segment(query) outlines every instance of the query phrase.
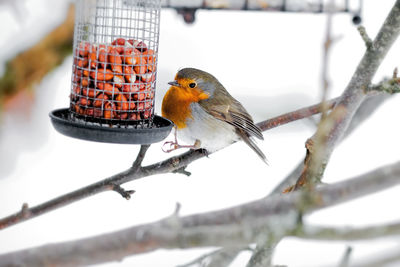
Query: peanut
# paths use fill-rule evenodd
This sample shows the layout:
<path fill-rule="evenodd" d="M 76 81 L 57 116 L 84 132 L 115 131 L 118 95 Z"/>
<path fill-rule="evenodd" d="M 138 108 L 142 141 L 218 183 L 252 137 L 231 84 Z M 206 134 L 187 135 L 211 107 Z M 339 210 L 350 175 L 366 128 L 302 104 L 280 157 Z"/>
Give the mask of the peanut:
<path fill-rule="evenodd" d="M 91 100 L 87 98 L 81 97 L 78 103 L 79 103 L 80 106 L 90 106 L 91 104 Z"/>
<path fill-rule="evenodd" d="M 99 48 L 99 52 L 98 61 L 99 61 L 102 68 L 106 68 L 107 66 L 107 52 L 106 48 Z"/>
<path fill-rule="evenodd" d="M 145 52 L 147 49 L 147 45 L 143 42 L 142 41 L 138 42 L 135 46 L 135 48 L 142 52 Z"/>
<path fill-rule="evenodd" d="M 147 82 L 146 83 L 155 81 L 155 77 L 154 73 L 150 72 L 146 73 L 145 73 L 141 75 L 141 78 L 143 82 Z"/>
<path fill-rule="evenodd" d="M 94 51 L 90 53 L 89 52 L 90 66 L 93 69 L 95 69 L 97 65 L 97 58 L 96 51 Z"/>
<path fill-rule="evenodd" d="M 120 92 L 118 88 L 114 87 L 109 83 L 98 82 L 97 85 L 97 86 L 100 90 L 104 90 L 104 93 L 112 97 L 115 93 L 115 95 L 119 93 Z"/>
<path fill-rule="evenodd" d="M 118 88 L 122 88 L 123 84 L 125 81 L 122 75 L 115 75 L 113 79 L 114 83 L 114 85 Z"/>
<path fill-rule="evenodd" d="M 113 71 L 114 72 L 123 74 L 122 73 L 122 60 L 119 54 L 115 48 L 113 48 L 108 56 L 108 59 L 111 64 L 111 68 Z"/>
<path fill-rule="evenodd" d="M 78 49 L 79 53 L 80 56 L 83 57 L 87 57 L 87 56 L 89 52 L 89 50 L 90 44 L 86 42 L 81 42 L 79 45 Z"/>
<path fill-rule="evenodd" d="M 81 83 L 82 87 L 87 87 L 89 84 L 89 79 L 87 78 L 82 78 Z"/>
<path fill-rule="evenodd" d="M 104 118 L 107 119 L 111 119 L 115 117 L 115 111 L 114 113 L 115 107 L 114 103 L 108 101 L 108 102 L 105 103 L 104 112 Z"/>
<path fill-rule="evenodd" d="M 136 79 L 136 74 L 131 66 L 125 66 L 124 69 L 124 73 L 125 81 L 128 83 L 134 83 Z"/>
<path fill-rule="evenodd" d="M 95 80 L 97 79 L 98 80 L 108 81 L 114 78 L 112 77 L 114 76 L 111 70 L 105 69 L 99 69 L 97 70 L 97 74 L 96 76 L 96 71 L 91 71 L 90 73 L 90 77 Z"/>
<path fill-rule="evenodd" d="M 127 101 L 126 97 L 124 95 L 120 94 L 114 99 L 117 101 L 117 109 L 120 110 L 128 110 L 129 108 L 129 103 Z"/>
<path fill-rule="evenodd" d="M 96 97 L 95 96 L 95 90 L 91 88 L 83 88 L 82 91 L 82 95 L 85 96 L 92 98 Z"/>
<path fill-rule="evenodd" d="M 101 93 L 97 95 L 93 103 L 93 106 L 99 108 L 101 108 L 102 107 L 104 102 L 110 98 L 106 95 L 102 93 Z"/>
<path fill-rule="evenodd" d="M 84 58 L 86 59 L 82 59 L 78 60 L 78 62 L 77 66 L 82 68 L 87 67 L 89 62 L 88 63 L 88 59 Z"/>
<path fill-rule="evenodd" d="M 149 110 L 145 110 L 142 114 L 142 115 L 144 119 L 148 119 L 150 116 L 150 111 Z"/>

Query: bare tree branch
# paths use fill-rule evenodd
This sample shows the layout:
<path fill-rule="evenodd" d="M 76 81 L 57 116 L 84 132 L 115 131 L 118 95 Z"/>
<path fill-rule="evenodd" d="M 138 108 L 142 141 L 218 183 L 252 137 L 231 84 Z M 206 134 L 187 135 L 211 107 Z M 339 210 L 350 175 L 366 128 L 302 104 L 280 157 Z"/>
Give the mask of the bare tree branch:
<path fill-rule="evenodd" d="M 390 98 L 390 95 L 380 93 L 376 94 L 372 94 L 372 92 L 367 93 L 369 96 L 360 106 L 353 117 L 351 123 L 347 129 L 345 134 L 341 141 L 352 133 L 355 129 L 375 112 L 386 100 Z M 294 184 L 301 174 L 304 166 L 304 162 L 302 160 L 272 191 L 271 194 L 284 192 L 287 188 Z M 382 92 L 383 90 L 376 88 L 375 92 Z"/>
<path fill-rule="evenodd" d="M 78 240 L 47 245 L 23 250 L 0 255 L 0 266 L 18 265 L 41 266 L 60 266 L 85 265 L 120 260 L 127 255 L 139 254 L 162 248 L 166 249 L 217 246 L 229 247 L 234 246 L 245 246 L 259 239 L 261 235 L 279 236 L 283 234 L 314 238 L 330 238 L 333 230 L 329 228 L 318 228 L 317 230 L 305 227 L 299 230 L 298 223 L 299 212 L 308 213 L 347 201 L 388 188 L 400 183 L 400 162 L 385 166 L 360 176 L 330 185 L 316 188 L 312 196 L 306 191 L 298 191 L 291 194 L 282 195 L 275 195 L 268 198 L 216 211 L 182 217 L 167 218 L 157 222 L 141 225 L 110 233 Z M 385 232 L 373 231 L 369 228 L 365 228 L 363 233 L 357 230 L 345 231 L 336 235 L 338 239 L 348 239 L 375 238 L 387 233 L 399 233 L 400 226 L 393 224 Z"/>
<path fill-rule="evenodd" d="M 366 98 L 366 89 L 370 86 L 371 81 L 384 58 L 392 45 L 397 38 L 400 32 L 400 0 L 397 0 L 377 35 L 370 48 L 367 49 L 357 68 L 345 90 L 341 96 L 339 102 L 326 119 L 322 120 L 317 131 L 307 142 L 307 150 L 304 167 L 303 171 L 294 188 L 298 188 L 306 184 L 312 185 L 320 180 L 321 176 L 322 177 L 331 154 L 338 143 L 342 138 L 354 115 L 360 105 Z"/>
<path fill-rule="evenodd" d="M 322 112 L 323 108 L 323 104 L 319 102 L 319 104 L 314 105 L 304 108 L 299 109 L 267 120 L 257 123 L 258 126 L 264 131 L 283 125 L 287 123 L 309 117 Z M 339 98 L 335 98 L 328 101 L 327 100 L 327 105 L 329 109 L 333 108 L 337 102 L 338 102 Z"/>
<path fill-rule="evenodd" d="M 133 163 L 132 166 L 133 169 L 139 169 L 144 159 L 146 153 L 150 146 L 151 145 L 141 145 L 141 147 L 138 154 L 136 159 Z"/>
<path fill-rule="evenodd" d="M 163 161 L 143 167 L 141 165 L 148 147 L 147 145 L 141 147 L 136 160 L 130 168 L 122 172 L 88 186 L 66 194 L 41 204 L 16 213 L 0 220 L 0 230 L 10 226 L 35 217 L 93 195 L 106 191 L 113 190 L 119 193 L 125 198 L 129 199 L 130 195 L 134 192 L 133 190 L 127 191 L 123 190 L 120 185 L 131 181 L 158 174 L 179 172 L 187 175 L 191 174 L 184 170 L 190 163 L 198 159 L 203 158 L 207 154 L 202 150 L 191 150 L 180 155 L 172 157 Z M 278 116 L 274 118 L 258 123 L 259 127 L 264 131 L 283 125 L 287 123 L 308 117 L 320 113 L 322 109 L 321 104 L 317 104 Z M 333 99 L 327 103 L 332 107 L 336 103 L 337 99 Z"/>

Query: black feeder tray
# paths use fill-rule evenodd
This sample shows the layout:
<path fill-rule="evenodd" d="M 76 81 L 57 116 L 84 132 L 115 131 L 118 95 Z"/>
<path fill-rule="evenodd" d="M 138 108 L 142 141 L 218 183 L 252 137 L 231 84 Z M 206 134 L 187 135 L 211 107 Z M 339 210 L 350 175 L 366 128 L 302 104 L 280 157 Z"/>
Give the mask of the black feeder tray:
<path fill-rule="evenodd" d="M 57 109 L 49 113 L 52 123 L 55 129 L 60 133 L 67 136 L 84 140 L 100 142 L 124 144 L 149 144 L 161 141 L 168 136 L 173 126 L 172 122 L 160 116 L 155 115 L 149 126 L 143 127 L 138 126 L 134 127 L 129 127 L 125 126 L 119 127 L 110 127 L 102 126 L 97 123 L 93 123 L 89 124 L 80 122 L 73 119 L 68 108 L 61 109 Z"/>

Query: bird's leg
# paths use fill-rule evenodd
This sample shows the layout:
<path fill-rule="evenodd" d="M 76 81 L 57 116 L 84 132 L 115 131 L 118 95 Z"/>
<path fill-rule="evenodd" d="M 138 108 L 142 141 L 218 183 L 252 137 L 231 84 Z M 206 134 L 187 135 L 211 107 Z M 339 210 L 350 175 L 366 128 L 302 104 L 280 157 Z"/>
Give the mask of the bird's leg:
<path fill-rule="evenodd" d="M 175 128 L 175 141 L 168 141 L 164 143 L 162 148 L 163 152 L 168 153 L 169 153 L 175 150 L 183 148 L 196 149 L 200 148 L 200 144 L 201 144 L 200 140 L 196 140 L 194 144 L 195 145 L 180 145 L 177 140 L 177 131 Z M 169 145 L 169 149 L 164 148 Z"/>
<path fill-rule="evenodd" d="M 178 145 L 177 136 L 177 128 L 178 127 L 174 126 L 174 141 L 168 141 L 164 143 L 162 148 L 163 152 L 168 153 L 173 151 L 174 150 L 178 149 L 179 143 Z M 169 149 L 164 148 L 165 146 L 169 145 Z"/>

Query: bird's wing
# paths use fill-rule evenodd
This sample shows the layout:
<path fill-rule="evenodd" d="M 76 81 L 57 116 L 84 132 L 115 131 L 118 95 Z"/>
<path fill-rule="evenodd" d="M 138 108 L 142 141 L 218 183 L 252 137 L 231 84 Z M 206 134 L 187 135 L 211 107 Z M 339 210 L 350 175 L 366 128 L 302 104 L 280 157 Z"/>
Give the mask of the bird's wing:
<path fill-rule="evenodd" d="M 236 128 L 241 130 L 245 132 L 250 136 L 254 136 L 262 140 L 264 139 L 260 129 L 257 125 L 255 125 L 251 117 L 241 104 L 237 100 L 233 99 L 230 104 L 226 104 L 220 103 L 223 101 L 218 101 L 218 97 L 216 100 L 215 98 L 201 101 L 199 103 L 202 108 L 211 115 L 218 119 L 226 122 L 230 124 Z M 205 103 L 208 101 L 213 101 L 211 102 Z"/>
<path fill-rule="evenodd" d="M 268 162 L 265 155 L 252 139 L 253 138 L 250 138 L 248 134 L 242 130 L 238 129 L 236 131 L 237 133 L 246 144 L 251 148 L 252 148 L 255 153 L 268 165 Z"/>

